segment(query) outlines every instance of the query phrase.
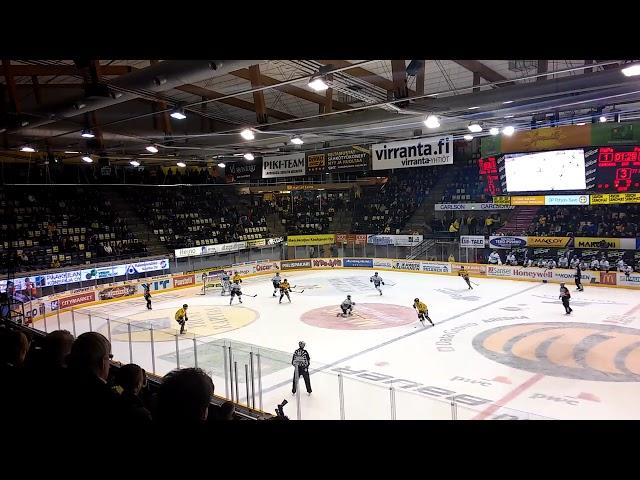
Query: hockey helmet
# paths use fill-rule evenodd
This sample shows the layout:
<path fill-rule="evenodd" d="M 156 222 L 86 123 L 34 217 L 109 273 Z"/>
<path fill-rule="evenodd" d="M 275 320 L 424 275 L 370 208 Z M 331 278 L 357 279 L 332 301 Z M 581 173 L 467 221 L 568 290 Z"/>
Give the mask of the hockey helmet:
<path fill-rule="evenodd" d="M 276 272 L 275 275 L 278 276 L 281 274 L 278 272 Z"/>
<path fill-rule="evenodd" d="M 565 284 L 566 283 L 560 283 L 560 285 L 562 288 Z"/>
<path fill-rule="evenodd" d="M 419 298 L 415 298 L 414 301 L 415 302 L 419 302 Z"/>
<path fill-rule="evenodd" d="M 351 295 L 347 295 L 347 299 L 351 299 Z"/>
<path fill-rule="evenodd" d="M 377 276 L 378 274 L 378 272 L 374 272 L 376 273 L 373 275 Z"/>
<path fill-rule="evenodd" d="M 183 304 L 183 308 L 187 308 L 189 306 L 187 304 Z"/>
<path fill-rule="evenodd" d="M 306 344 L 305 343 L 304 341 L 299 341 L 298 345 L 299 345 L 300 348 L 304 348 Z"/>

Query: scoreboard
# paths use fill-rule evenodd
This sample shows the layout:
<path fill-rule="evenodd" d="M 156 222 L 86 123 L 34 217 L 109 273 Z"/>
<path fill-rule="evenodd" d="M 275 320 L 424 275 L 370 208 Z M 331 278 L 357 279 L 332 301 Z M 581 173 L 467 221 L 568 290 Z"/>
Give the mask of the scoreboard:
<path fill-rule="evenodd" d="M 640 147 L 635 146 L 602 147 L 585 152 L 585 159 L 588 189 L 600 192 L 625 193 L 632 191 L 640 191 Z"/>

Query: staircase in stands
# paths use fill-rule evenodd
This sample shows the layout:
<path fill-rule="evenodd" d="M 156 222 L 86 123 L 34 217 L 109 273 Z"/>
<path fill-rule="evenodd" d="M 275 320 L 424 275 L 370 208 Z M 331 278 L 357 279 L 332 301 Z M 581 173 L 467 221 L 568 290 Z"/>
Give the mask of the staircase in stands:
<path fill-rule="evenodd" d="M 520 235 L 527 230 L 530 225 L 537 215 L 540 207 L 515 207 L 508 220 L 496 233 L 503 234 L 509 234 Z"/>
<path fill-rule="evenodd" d="M 127 226 L 132 233 L 141 241 L 145 242 L 147 247 L 148 255 L 166 255 L 168 251 L 167 247 L 159 240 L 158 235 L 154 234 L 149 224 L 139 217 L 137 213 L 128 200 L 121 196 L 120 192 L 114 192 L 111 199 L 113 209 L 118 212 L 119 217 L 126 218 Z"/>

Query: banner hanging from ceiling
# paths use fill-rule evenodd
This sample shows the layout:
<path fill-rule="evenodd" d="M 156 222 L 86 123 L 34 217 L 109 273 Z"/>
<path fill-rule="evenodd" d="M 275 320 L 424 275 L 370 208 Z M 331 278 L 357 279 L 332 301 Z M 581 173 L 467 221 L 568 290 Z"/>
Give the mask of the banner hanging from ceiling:
<path fill-rule="evenodd" d="M 268 157 L 263 157 L 262 166 L 262 178 L 277 178 L 297 176 L 302 176 L 306 175 L 306 161 L 304 152 L 292 154 Z"/>
<path fill-rule="evenodd" d="M 441 137 L 433 137 L 413 139 L 395 142 L 390 142 L 371 145 L 372 156 L 371 161 L 373 170 L 377 170 L 432 166 L 448 164 L 453 164 L 453 136 L 445 136 Z"/>
<path fill-rule="evenodd" d="M 369 146 L 354 145 L 350 146 L 339 147 L 317 152 L 307 154 L 307 174 L 311 174 L 315 173 L 320 174 L 335 172 L 364 171 L 369 169 L 371 154 Z"/>

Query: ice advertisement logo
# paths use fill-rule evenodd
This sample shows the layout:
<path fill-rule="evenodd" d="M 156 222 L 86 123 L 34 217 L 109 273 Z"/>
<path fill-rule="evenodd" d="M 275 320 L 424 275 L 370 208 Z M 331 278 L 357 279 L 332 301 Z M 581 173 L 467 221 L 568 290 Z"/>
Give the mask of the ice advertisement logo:
<path fill-rule="evenodd" d="M 497 362 L 511 367 L 555 377 L 595 381 L 618 382 L 640 382 L 640 330 L 614 325 L 559 322 L 557 323 L 528 323 L 497 327 L 478 334 L 472 341 L 473 347 L 484 356 Z"/>

